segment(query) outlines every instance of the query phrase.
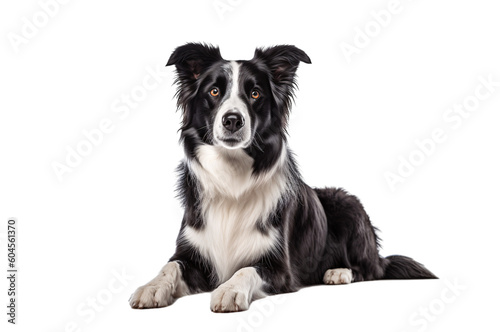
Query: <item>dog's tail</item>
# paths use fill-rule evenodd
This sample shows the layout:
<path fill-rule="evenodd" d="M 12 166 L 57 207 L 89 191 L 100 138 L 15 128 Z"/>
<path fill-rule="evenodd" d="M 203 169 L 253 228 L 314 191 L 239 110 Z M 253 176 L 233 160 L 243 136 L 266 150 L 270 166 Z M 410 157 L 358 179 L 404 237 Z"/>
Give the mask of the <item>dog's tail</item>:
<path fill-rule="evenodd" d="M 437 277 L 420 263 L 417 262 L 411 258 L 404 256 L 396 255 L 385 257 L 386 264 L 384 276 L 380 279 L 437 279 Z"/>

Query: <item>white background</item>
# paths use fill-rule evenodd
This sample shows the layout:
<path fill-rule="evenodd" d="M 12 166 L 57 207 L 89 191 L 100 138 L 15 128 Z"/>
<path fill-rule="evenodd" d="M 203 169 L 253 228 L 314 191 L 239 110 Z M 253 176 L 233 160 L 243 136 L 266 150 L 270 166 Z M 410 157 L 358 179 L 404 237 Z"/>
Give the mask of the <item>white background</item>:
<path fill-rule="evenodd" d="M 313 329 L 363 331 L 413 331 L 498 330 L 498 221 L 500 86 L 456 127 L 442 118 L 448 109 L 474 95 L 480 76 L 500 82 L 499 9 L 492 1 L 400 1 L 399 10 L 379 32 L 371 13 L 387 9 L 390 1 L 281 1 L 219 0 L 228 7 L 221 15 L 211 1 L 71 1 L 58 7 L 46 21 L 39 1 L 3 2 L 0 9 L 1 32 L 0 203 L 2 267 L 6 269 L 6 222 L 11 216 L 19 220 L 19 269 L 18 326 L 6 323 L 7 279 L 1 279 L 2 330 L 15 331 L 91 331 L 186 330 L 257 331 Z M 306 182 L 313 186 L 341 186 L 360 197 L 383 241 L 382 255 L 405 254 L 422 262 L 442 279 L 435 281 L 393 281 L 360 283 L 347 286 L 316 286 L 288 295 L 255 302 L 247 312 L 235 314 L 212 314 L 209 309 L 209 293 L 183 298 L 169 308 L 142 311 L 129 309 L 127 300 L 135 288 L 152 279 L 172 254 L 183 211 L 175 197 L 175 168 L 183 154 L 178 142 L 179 112 L 175 112 L 173 69 L 163 67 L 174 48 L 192 40 L 218 44 L 225 59 L 250 59 L 256 46 L 292 43 L 307 52 L 313 63 L 298 68 L 299 88 L 290 125 L 290 145 L 295 152 Z M 82 131 L 95 130 L 104 118 L 113 122 L 113 129 L 60 182 L 53 168 L 53 162 L 65 163 L 68 147 L 74 149 L 86 139 Z M 161 82 L 125 118 L 112 111 L 122 96 L 139 90 L 150 69 L 154 71 L 162 70 Z M 392 190 L 384 176 L 386 172 L 398 173 L 399 158 L 412 156 L 421 163 Z M 436 128 L 441 128 L 448 137 L 420 161 L 416 140 L 429 139 Z M 348 59 L 341 50 L 342 42 L 354 45 L 355 37 L 368 26 L 374 35 Z M 10 40 L 30 31 L 24 26 L 37 19 L 40 27 L 15 48 Z M 120 284 L 113 273 L 125 273 L 129 279 Z M 98 298 L 98 310 L 87 305 L 90 299 Z"/>

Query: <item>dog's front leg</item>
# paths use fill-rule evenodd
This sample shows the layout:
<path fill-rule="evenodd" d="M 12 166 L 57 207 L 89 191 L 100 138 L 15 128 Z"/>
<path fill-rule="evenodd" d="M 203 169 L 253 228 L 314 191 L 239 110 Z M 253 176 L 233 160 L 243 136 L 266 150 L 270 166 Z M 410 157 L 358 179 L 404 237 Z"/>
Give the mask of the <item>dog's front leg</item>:
<path fill-rule="evenodd" d="M 228 280 L 212 292 L 211 299 L 211 310 L 215 312 L 234 312 L 247 310 L 253 300 L 267 296 L 263 290 L 263 281 L 257 271 L 254 267 L 246 267 L 239 270 Z"/>
<path fill-rule="evenodd" d="M 138 288 L 132 295 L 129 301 L 131 307 L 141 309 L 163 307 L 167 306 L 173 303 L 176 299 L 189 293 L 188 288 L 182 277 L 182 273 L 178 262 L 172 261 L 165 265 L 157 276 L 147 284 Z"/>

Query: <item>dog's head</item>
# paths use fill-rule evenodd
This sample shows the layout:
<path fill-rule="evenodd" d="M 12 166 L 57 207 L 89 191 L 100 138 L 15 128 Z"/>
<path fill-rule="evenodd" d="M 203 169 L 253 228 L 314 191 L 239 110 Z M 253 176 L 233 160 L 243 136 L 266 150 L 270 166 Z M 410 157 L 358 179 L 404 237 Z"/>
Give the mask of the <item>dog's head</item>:
<path fill-rule="evenodd" d="M 300 62 L 311 63 L 306 53 L 294 46 L 283 45 L 262 49 L 256 49 L 254 57 L 248 61 L 228 61 L 223 59 L 218 48 L 204 44 L 190 43 L 179 47 L 172 54 L 167 65 L 176 65 L 178 89 L 178 106 L 183 110 L 182 131 L 181 137 L 187 145 L 204 143 L 229 149 L 244 149 L 251 154 L 253 150 L 262 150 L 269 144 L 273 145 L 278 138 L 285 138 L 286 126 L 295 86 L 295 73 Z"/>

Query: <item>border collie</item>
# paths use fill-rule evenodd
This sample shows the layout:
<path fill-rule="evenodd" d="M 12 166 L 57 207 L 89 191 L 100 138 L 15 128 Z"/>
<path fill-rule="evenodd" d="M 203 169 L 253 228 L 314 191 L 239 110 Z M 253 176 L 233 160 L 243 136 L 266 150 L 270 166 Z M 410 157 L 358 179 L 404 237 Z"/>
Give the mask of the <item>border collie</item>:
<path fill-rule="evenodd" d="M 403 256 L 381 257 L 378 252 L 379 239 L 359 199 L 340 188 L 311 188 L 303 182 L 293 155 L 287 144 L 287 122 L 296 85 L 295 74 L 300 62 L 312 63 L 306 53 L 294 46 L 283 45 L 256 50 L 253 59 L 246 61 L 228 61 L 223 59 L 218 48 L 206 44 L 190 43 L 176 48 L 167 64 L 176 66 L 178 107 L 182 110 L 181 140 L 185 151 L 185 158 L 180 165 L 178 191 L 185 210 L 175 252 L 156 278 L 136 290 L 129 301 L 132 308 L 151 308 L 168 306 L 181 296 L 211 291 L 211 310 L 215 312 L 230 312 L 247 310 L 252 301 L 270 294 L 293 292 L 305 286 L 321 284 L 347 284 L 358 281 L 384 279 L 429 279 L 437 277 L 418 262 Z"/>

